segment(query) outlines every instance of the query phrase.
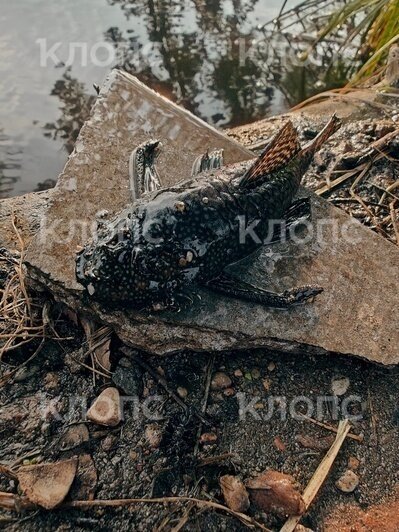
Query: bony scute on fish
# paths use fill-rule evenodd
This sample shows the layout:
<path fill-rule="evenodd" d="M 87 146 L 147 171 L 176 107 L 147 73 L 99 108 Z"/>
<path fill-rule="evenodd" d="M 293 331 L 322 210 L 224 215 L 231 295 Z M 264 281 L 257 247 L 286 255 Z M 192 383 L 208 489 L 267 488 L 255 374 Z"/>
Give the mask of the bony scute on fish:
<path fill-rule="evenodd" d="M 190 298 L 196 287 L 203 286 L 227 295 L 278 308 L 287 308 L 310 299 L 322 292 L 322 288 L 317 286 L 300 287 L 277 294 L 241 281 L 227 274 L 225 268 L 255 252 L 270 233 L 271 225 L 277 220 L 285 220 L 288 226 L 299 218 L 309 214 L 310 205 L 307 199 L 294 200 L 302 178 L 318 149 L 342 125 L 335 114 L 316 138 L 305 147 L 300 146 L 297 132 L 289 120 L 255 162 L 217 168 L 221 163 L 223 153 L 219 150 L 196 159 L 193 168 L 199 173 L 171 187 L 160 189 L 160 179 L 154 166 L 160 143 L 154 139 L 138 147 L 131 156 L 131 185 L 133 202 L 113 220 L 102 225 L 97 237 L 77 254 L 76 279 L 86 288 L 89 296 L 103 301 L 143 308 L 177 308 L 181 298 Z M 249 227 L 255 223 L 259 239 L 240 238 L 242 216 Z M 283 236 L 277 232 L 274 239 Z"/>

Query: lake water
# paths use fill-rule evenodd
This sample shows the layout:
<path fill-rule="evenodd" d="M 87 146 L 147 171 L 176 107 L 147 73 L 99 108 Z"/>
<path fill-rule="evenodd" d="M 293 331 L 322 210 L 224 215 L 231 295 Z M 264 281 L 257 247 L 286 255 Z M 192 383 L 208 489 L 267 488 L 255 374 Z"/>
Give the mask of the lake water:
<path fill-rule="evenodd" d="M 246 123 L 282 110 L 287 104 L 281 92 L 268 83 L 259 60 L 251 60 L 249 52 L 252 40 L 256 38 L 259 28 L 278 14 L 283 0 L 162 0 L 131 1 L 125 0 L 0 0 L 0 197 L 20 194 L 48 186 L 60 173 L 80 128 L 95 98 L 94 84 L 100 85 L 113 66 L 126 68 L 153 88 L 183 105 L 216 126 L 222 127 Z"/>

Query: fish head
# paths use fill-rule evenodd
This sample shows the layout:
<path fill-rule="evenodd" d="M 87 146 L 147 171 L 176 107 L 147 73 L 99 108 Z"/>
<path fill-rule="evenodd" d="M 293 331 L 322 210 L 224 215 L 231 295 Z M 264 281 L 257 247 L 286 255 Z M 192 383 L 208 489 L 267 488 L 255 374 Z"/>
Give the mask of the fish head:
<path fill-rule="evenodd" d="M 86 289 L 89 295 L 105 301 L 119 302 L 128 301 L 138 306 L 145 306 L 172 293 L 183 280 L 184 272 L 193 260 L 195 254 L 185 250 L 181 243 L 174 239 L 176 220 L 168 208 L 163 205 L 155 207 L 151 205 L 147 208 L 138 208 L 135 212 L 125 211 L 113 222 L 102 227 L 93 241 L 86 245 L 84 249 L 78 253 L 76 261 L 76 278 Z"/>

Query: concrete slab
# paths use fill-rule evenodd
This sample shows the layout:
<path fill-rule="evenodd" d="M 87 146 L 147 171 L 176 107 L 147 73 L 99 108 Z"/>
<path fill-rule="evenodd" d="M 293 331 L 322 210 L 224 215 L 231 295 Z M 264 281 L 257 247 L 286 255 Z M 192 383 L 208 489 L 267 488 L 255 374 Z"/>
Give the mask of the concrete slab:
<path fill-rule="evenodd" d="M 182 349 L 199 350 L 219 350 L 264 347 L 292 352 L 335 353 L 351 354 L 384 364 L 397 364 L 399 360 L 399 296 L 398 292 L 399 250 L 320 198 L 312 197 L 314 220 L 306 242 L 292 242 L 262 249 L 260 255 L 233 268 L 242 278 L 261 286 L 281 291 L 292 286 L 310 283 L 323 285 L 325 291 L 315 303 L 283 312 L 201 291 L 201 299 L 183 312 L 151 315 L 134 311 L 108 311 L 96 303 L 83 308 L 80 285 L 75 281 L 74 271 L 76 247 L 84 244 L 91 234 L 96 213 L 105 209 L 114 214 L 128 203 L 128 157 L 134 146 L 151 136 L 161 137 L 165 145 L 165 151 L 159 166 L 166 185 L 189 175 L 193 159 L 207 147 L 225 148 L 226 162 L 244 161 L 252 155 L 248 151 L 190 114 L 167 101 L 127 74 L 114 72 L 102 90 L 90 120 L 85 125 L 55 190 L 40 229 L 28 250 L 27 263 L 31 279 L 47 286 L 57 298 L 113 326 L 124 342 L 149 352 L 164 354 Z"/>
<path fill-rule="evenodd" d="M 13 215 L 15 219 L 15 225 L 19 233 L 23 240 L 25 247 L 29 245 L 33 237 L 39 229 L 45 213 L 49 204 L 50 198 L 52 191 L 48 191 L 32 193 L 3 200 L 0 200 L 0 247 L 4 247 L 10 250 L 20 250 L 20 245 L 18 236 L 13 227 L 12 221 Z"/>

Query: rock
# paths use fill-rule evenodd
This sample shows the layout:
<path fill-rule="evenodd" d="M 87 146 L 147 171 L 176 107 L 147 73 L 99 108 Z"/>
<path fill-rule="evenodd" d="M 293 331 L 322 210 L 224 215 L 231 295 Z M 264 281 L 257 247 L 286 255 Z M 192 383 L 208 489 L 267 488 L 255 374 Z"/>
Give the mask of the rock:
<path fill-rule="evenodd" d="M 331 388 L 332 392 L 335 396 L 341 396 L 345 394 L 349 388 L 350 382 L 349 378 L 345 377 L 337 377 L 332 380 L 331 384 Z"/>
<path fill-rule="evenodd" d="M 357 474 L 350 470 L 348 470 L 336 481 L 336 487 L 341 491 L 345 493 L 352 493 L 357 487 L 359 483 L 359 478 Z"/>
<path fill-rule="evenodd" d="M 348 469 L 355 470 L 359 468 L 360 462 L 356 457 L 352 456 L 348 458 Z"/>
<path fill-rule="evenodd" d="M 163 433 L 161 427 L 155 424 L 151 424 L 146 426 L 145 431 L 145 435 L 147 442 L 152 449 L 157 449 L 160 445 L 162 438 Z"/>
<path fill-rule="evenodd" d="M 203 433 L 200 438 L 200 443 L 204 445 L 208 445 L 216 443 L 218 438 L 216 434 L 212 432 L 206 432 L 208 433 Z"/>
<path fill-rule="evenodd" d="M 78 461 L 76 457 L 67 460 L 58 462 L 26 466 L 19 469 L 17 476 L 22 492 L 27 496 L 30 501 L 43 507 L 49 510 L 57 506 L 64 500 L 70 489 L 76 474 Z"/>
<path fill-rule="evenodd" d="M 227 506 L 234 511 L 239 512 L 245 513 L 250 506 L 248 493 L 242 481 L 237 477 L 230 475 L 225 475 L 220 478 L 220 484 L 222 493 Z"/>
<path fill-rule="evenodd" d="M 60 439 L 60 450 L 65 451 L 75 448 L 89 441 L 89 432 L 87 427 L 85 423 L 80 423 L 69 427 Z"/>
<path fill-rule="evenodd" d="M 267 368 L 269 372 L 273 372 L 275 370 L 276 366 L 276 364 L 272 361 L 268 364 Z"/>
<path fill-rule="evenodd" d="M 121 358 L 118 363 L 118 364 L 112 376 L 113 383 L 128 396 L 135 396 L 140 397 L 143 393 L 143 373 L 140 367 L 134 364 L 134 362 L 125 357 Z"/>
<path fill-rule="evenodd" d="M 303 513 L 305 509 L 305 504 L 300 493 L 299 493 L 297 484 L 295 480 L 292 476 L 272 470 L 268 470 L 260 474 L 256 477 L 246 482 L 246 486 L 250 496 L 250 500 L 263 511 L 267 513 L 269 512 L 284 516 L 298 515 Z"/>
<path fill-rule="evenodd" d="M 118 439 L 115 435 L 109 434 L 102 440 L 101 444 L 101 448 L 106 452 L 108 452 L 113 449 L 116 445 L 118 441 Z"/>
<path fill-rule="evenodd" d="M 243 377 L 243 373 L 242 370 L 238 369 L 237 368 L 234 372 L 234 376 L 238 378 L 242 378 Z"/>
<path fill-rule="evenodd" d="M 267 393 L 270 389 L 271 385 L 271 379 L 267 378 L 263 380 L 262 383 L 264 389 Z"/>
<path fill-rule="evenodd" d="M 235 393 L 236 393 L 234 388 L 230 387 L 223 390 L 223 395 L 227 397 L 231 397 L 235 395 Z"/>
<path fill-rule="evenodd" d="M 176 391 L 177 391 L 177 394 L 183 399 L 185 399 L 188 395 L 188 390 L 186 388 L 179 386 Z"/>
<path fill-rule="evenodd" d="M 213 376 L 211 382 L 211 389 L 217 391 L 215 390 L 220 390 L 231 387 L 232 383 L 230 377 L 226 374 L 222 372 L 216 372 Z"/>
<path fill-rule="evenodd" d="M 45 375 L 44 380 L 44 386 L 47 391 L 51 391 L 56 392 L 59 388 L 60 382 L 60 378 L 58 374 L 54 372 L 50 372 Z"/>
<path fill-rule="evenodd" d="M 104 390 L 97 398 L 87 412 L 87 419 L 97 424 L 112 427 L 116 426 L 122 421 L 121 404 L 119 392 L 116 388 L 109 387 Z"/>
<path fill-rule="evenodd" d="M 77 471 L 74 482 L 72 486 L 70 494 L 72 499 L 81 500 L 93 500 L 97 484 L 97 471 L 92 457 L 88 454 L 84 454 L 80 456 L 79 455 Z"/>
<path fill-rule="evenodd" d="M 261 373 L 260 373 L 259 369 L 255 368 L 251 371 L 252 378 L 256 380 L 256 379 L 260 378 Z"/>
<path fill-rule="evenodd" d="M 1 205 L 0 212 L 0 239 L 1 245 L 11 250 L 19 249 L 19 244 L 17 235 L 12 226 L 11 220 L 14 213 L 16 217 L 18 230 L 26 246 L 28 245 L 40 227 L 40 223 L 44 218 L 44 214 L 49 205 L 53 190 L 44 192 L 32 193 L 7 199 L 8 200 L 0 200 Z"/>
<path fill-rule="evenodd" d="M 399 327 L 397 277 L 399 249 L 321 198 L 311 195 L 313 232 L 306 243 L 290 242 L 274 245 L 272 257 L 266 245 L 258 255 L 232 267 L 236 276 L 264 288 L 266 275 L 268 289 L 282 291 L 296 285 L 313 283 L 323 285 L 324 291 L 315 302 L 280 313 L 261 306 L 199 290 L 201 298 L 179 313 L 163 313 L 149 315 L 133 310 L 110 310 L 92 302 L 89 309 L 82 299 L 82 288 L 75 280 L 75 262 L 76 248 L 85 244 L 97 212 L 107 210 L 110 217 L 129 203 L 128 163 L 133 144 L 138 144 L 148 137 L 148 131 L 166 140 L 165 148 L 159 162 L 159 170 L 165 186 L 190 174 L 192 162 L 203 150 L 203 145 L 224 148 L 226 161 L 231 162 L 252 158 L 251 153 L 187 112 L 166 101 L 125 73 L 114 70 L 94 105 L 92 116 L 82 129 L 74 150 L 51 196 L 51 204 L 31 227 L 34 232 L 40 224 L 40 229 L 32 239 L 25 256 L 29 281 L 52 292 L 54 297 L 80 312 L 89 312 L 99 321 L 111 326 L 125 343 L 152 353 L 164 354 L 184 349 L 194 351 L 244 349 L 263 347 L 293 353 L 327 354 L 331 352 L 356 355 L 382 364 L 391 365 L 399 363 Z M 326 121 L 327 117 L 302 110 L 289 116 L 298 124 L 305 118 L 309 128 Z M 8 226 L 3 231 L 9 235 L 13 232 L 9 221 L 12 209 L 8 203 L 0 215 Z M 272 133 L 286 121 L 286 117 L 261 122 Z M 348 142 L 347 131 L 335 136 L 334 144 Z M 175 123 L 172 129 L 158 117 L 170 115 L 166 123 Z M 256 126 L 245 126 L 256 132 Z M 145 117 L 139 115 L 145 109 Z M 239 138 L 237 131 L 231 133 Z M 310 194 L 302 189 L 301 194 Z"/>
<path fill-rule="evenodd" d="M 284 442 L 282 441 L 280 437 L 276 437 L 275 439 L 274 437 L 274 442 L 273 442 L 276 448 L 281 452 L 285 452 L 286 450 L 286 446 Z"/>
<path fill-rule="evenodd" d="M 137 451 L 133 450 L 132 449 L 129 453 L 129 457 L 130 457 L 132 461 L 136 461 L 138 457 L 138 455 Z"/>

